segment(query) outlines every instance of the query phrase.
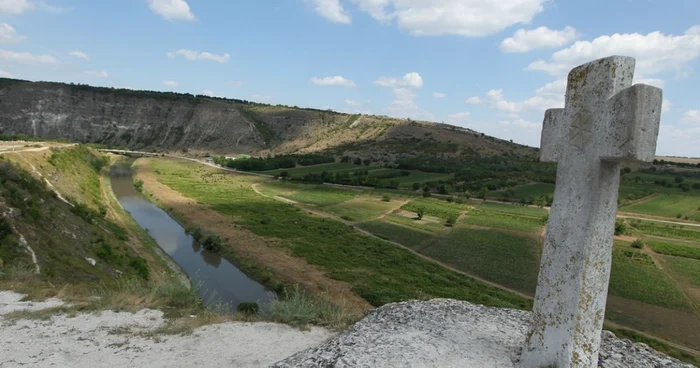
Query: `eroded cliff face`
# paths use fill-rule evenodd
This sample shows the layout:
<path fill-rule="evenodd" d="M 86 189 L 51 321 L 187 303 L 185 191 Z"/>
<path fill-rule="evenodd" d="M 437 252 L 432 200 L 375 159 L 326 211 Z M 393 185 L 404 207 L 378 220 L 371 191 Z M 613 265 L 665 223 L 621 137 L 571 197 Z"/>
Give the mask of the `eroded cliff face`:
<path fill-rule="evenodd" d="M 441 155 L 445 157 L 458 157 L 464 152 L 471 154 L 475 152 L 486 156 L 507 153 L 536 157 L 537 153 L 531 148 L 484 135 L 468 129 L 442 124 L 414 121 L 374 115 L 351 115 L 332 111 L 260 104 L 239 100 L 228 100 L 184 94 L 126 90 L 57 83 L 31 82 L 4 78 L 0 78 L 0 135 L 24 134 L 30 137 L 50 139 L 67 138 L 73 142 L 100 143 L 110 147 L 170 151 L 187 148 L 219 154 L 240 153 L 265 154 L 324 152 L 336 155 L 371 155 L 374 160 L 389 162 L 397 158 L 418 155 Z"/>
<path fill-rule="evenodd" d="M 111 146 L 127 146 L 131 148 L 205 148 L 227 151 L 254 151 L 265 147 L 266 143 L 254 123 L 244 117 L 236 104 L 199 98 L 166 98 L 135 96 L 102 89 L 77 88 L 73 86 L 51 83 L 34 83 L 28 82 L 11 85 L 0 90 L 0 129 L 3 134 L 25 134 L 31 137 L 50 138 L 67 138 L 72 141 L 101 143 Z"/>

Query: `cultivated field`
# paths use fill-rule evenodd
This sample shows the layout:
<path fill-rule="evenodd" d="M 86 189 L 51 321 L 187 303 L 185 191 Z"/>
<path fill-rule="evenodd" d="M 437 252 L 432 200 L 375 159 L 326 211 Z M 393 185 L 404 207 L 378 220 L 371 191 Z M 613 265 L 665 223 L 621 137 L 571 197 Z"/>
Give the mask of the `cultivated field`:
<path fill-rule="evenodd" d="M 149 166 L 159 181 L 187 196 L 235 220 L 236 224 L 258 235 L 272 239 L 295 256 L 324 269 L 330 277 L 350 284 L 353 291 L 374 305 L 411 298 L 450 297 L 482 302 L 491 305 L 530 306 L 519 294 L 534 296 L 543 234 L 548 212 L 545 208 L 454 197 L 424 198 L 413 192 L 306 184 L 230 174 L 184 162 L 150 159 Z M 700 227 L 626 218 L 626 225 L 614 244 L 608 319 L 630 328 L 640 330 L 700 350 Z M 628 212 L 659 216 L 680 211 L 692 212 L 696 197 L 691 193 L 686 197 L 676 188 L 666 188 L 678 192 L 642 199 L 621 209 Z M 552 187 L 541 183 L 528 185 L 520 190 L 524 196 Z M 503 290 L 497 290 L 466 275 L 499 285 Z M 409 250 L 439 262 L 442 266 L 424 259 Z M 629 193 L 640 189 L 627 181 Z"/>

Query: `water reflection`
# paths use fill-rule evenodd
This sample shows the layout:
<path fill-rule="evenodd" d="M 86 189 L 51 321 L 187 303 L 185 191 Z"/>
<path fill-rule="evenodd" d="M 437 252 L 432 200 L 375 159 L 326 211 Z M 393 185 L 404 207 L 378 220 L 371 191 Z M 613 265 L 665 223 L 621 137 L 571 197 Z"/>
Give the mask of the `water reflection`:
<path fill-rule="evenodd" d="M 124 208 L 141 227 L 148 230 L 150 235 L 162 249 L 168 253 L 171 257 L 185 272 L 195 285 L 201 285 L 198 291 L 204 301 L 211 300 L 213 295 L 222 302 L 230 305 L 233 310 L 239 303 L 258 301 L 263 307 L 274 297 L 274 292 L 265 289 L 262 285 L 248 277 L 231 263 L 224 259 L 218 254 L 206 250 L 197 242 L 174 220 L 165 212 L 140 195 L 133 187 L 131 172 L 128 164 L 116 164 L 111 171 L 111 181 L 115 195 Z"/>

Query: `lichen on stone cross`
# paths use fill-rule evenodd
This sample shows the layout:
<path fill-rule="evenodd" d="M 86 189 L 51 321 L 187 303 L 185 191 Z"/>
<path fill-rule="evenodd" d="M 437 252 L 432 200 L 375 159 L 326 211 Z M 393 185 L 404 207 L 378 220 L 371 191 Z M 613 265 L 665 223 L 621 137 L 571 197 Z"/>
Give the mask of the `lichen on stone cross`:
<path fill-rule="evenodd" d="M 621 165 L 625 162 L 654 160 L 661 111 L 662 91 L 654 86 L 632 85 L 635 62 L 632 57 L 612 56 L 582 65 L 572 70 L 569 75 L 564 109 L 551 109 L 546 111 L 542 131 L 540 161 L 558 162 L 555 192 L 544 242 L 533 313 L 532 329 L 526 340 L 521 359 L 521 367 L 596 367 L 604 318 L 610 272 Z"/>

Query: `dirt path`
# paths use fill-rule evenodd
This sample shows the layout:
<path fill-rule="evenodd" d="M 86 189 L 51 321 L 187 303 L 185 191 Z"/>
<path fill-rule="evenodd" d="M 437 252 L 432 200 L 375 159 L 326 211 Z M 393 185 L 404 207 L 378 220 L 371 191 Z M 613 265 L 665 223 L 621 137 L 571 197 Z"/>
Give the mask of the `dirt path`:
<path fill-rule="evenodd" d="M 676 221 L 668 220 L 668 218 L 653 216 L 642 215 L 629 213 L 620 212 L 617 217 L 619 218 L 636 219 L 669 224 L 687 226 L 700 228 L 700 224 L 696 223 Z"/>
<path fill-rule="evenodd" d="M 397 201 L 393 200 L 391 201 L 395 202 L 399 204 L 390 210 L 388 211 L 387 211 L 381 215 L 377 218 L 374 220 L 381 220 L 394 213 L 401 209 L 401 207 L 402 207 L 411 201 L 410 199 L 408 200 L 403 200 Z"/>
<path fill-rule="evenodd" d="M 525 298 L 532 299 L 532 297 L 528 295 L 492 282 L 474 275 L 462 271 L 415 251 L 414 250 L 399 243 L 381 238 L 372 233 L 362 229 L 343 219 L 323 212 L 313 210 L 300 206 L 304 211 L 317 216 L 338 221 L 352 227 L 357 231 L 363 234 L 392 244 L 408 251 L 423 259 L 455 272 L 469 277 L 473 279 L 494 287 L 503 290 L 510 292 Z M 256 190 L 259 195 L 269 198 L 276 199 L 274 198 L 263 194 Z"/>
<path fill-rule="evenodd" d="M 249 259 L 269 270 L 279 278 L 291 284 L 299 284 L 305 289 L 318 294 L 327 294 L 330 299 L 337 303 L 346 305 L 356 312 L 363 312 L 371 309 L 371 305 L 366 301 L 352 292 L 350 284 L 332 279 L 319 267 L 309 264 L 305 260 L 293 256 L 290 251 L 279 245 L 279 239 L 262 237 L 255 234 L 236 224 L 236 219 L 223 215 L 209 208 L 159 182 L 146 166 L 146 161 L 140 159 L 134 164 L 137 170 L 136 177 L 144 181 L 143 188 L 157 200 L 159 204 L 187 224 L 191 224 L 218 235 L 223 239 L 227 239 L 226 244 L 240 257 Z"/>
<path fill-rule="evenodd" d="M 251 187 L 255 193 L 267 198 L 277 200 L 286 203 L 295 205 L 299 203 L 296 201 L 285 198 L 278 196 L 270 196 L 265 194 L 260 191 L 258 187 L 258 183 L 254 184 L 252 184 Z"/>

